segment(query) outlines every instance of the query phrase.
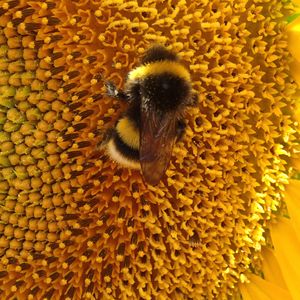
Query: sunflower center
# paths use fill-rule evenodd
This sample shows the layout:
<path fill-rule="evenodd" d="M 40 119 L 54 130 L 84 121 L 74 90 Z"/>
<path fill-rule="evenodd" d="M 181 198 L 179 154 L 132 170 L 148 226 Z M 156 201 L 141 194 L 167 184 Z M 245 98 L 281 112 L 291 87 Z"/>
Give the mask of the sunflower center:
<path fill-rule="evenodd" d="M 12 0 L 0 5 L 0 158 L 0 280 L 5 288 L 0 291 L 2 298 L 18 297 L 56 299 L 64 295 L 65 299 L 117 299 L 124 295 L 129 299 L 222 299 L 234 293 L 238 282 L 245 280 L 249 268 L 259 270 L 261 246 L 265 244 L 267 223 L 281 209 L 283 188 L 288 180 L 289 160 L 294 148 L 296 125 L 292 118 L 294 85 L 289 76 L 289 57 L 281 15 L 288 12 L 289 4 L 281 1 L 240 1 L 233 5 L 231 1 L 170 1 L 166 4 L 156 1 L 130 1 L 114 0 L 29 2 Z M 180 53 L 183 62 L 190 70 L 194 88 L 199 94 L 199 106 L 188 111 L 186 136 L 175 146 L 166 176 L 157 187 L 145 186 L 138 171 L 123 169 L 112 162 L 97 148 L 106 130 L 114 124 L 125 107 L 104 95 L 103 80 L 111 80 L 122 86 L 126 73 L 138 62 L 137 57 L 153 42 L 161 43 Z"/>

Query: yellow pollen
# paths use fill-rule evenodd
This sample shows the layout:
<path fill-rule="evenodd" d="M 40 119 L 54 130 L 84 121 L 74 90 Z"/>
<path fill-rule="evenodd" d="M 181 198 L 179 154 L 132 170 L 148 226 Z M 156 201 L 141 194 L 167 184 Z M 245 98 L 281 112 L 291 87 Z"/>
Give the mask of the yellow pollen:
<path fill-rule="evenodd" d="M 51 77 L 51 71 L 46 71 L 45 74 L 46 77 Z"/>
<path fill-rule="evenodd" d="M 50 284 L 52 282 L 51 277 L 50 279 L 49 277 L 45 279 L 45 283 L 48 284 Z"/>
<path fill-rule="evenodd" d="M 59 248 L 64 249 L 65 248 L 65 244 L 63 243 L 59 243 Z"/>
<path fill-rule="evenodd" d="M 63 286 L 67 285 L 67 281 L 64 279 L 63 278 L 60 282 Z"/>
<path fill-rule="evenodd" d="M 16 19 L 17 18 L 21 18 L 22 16 L 22 11 L 17 11 L 15 14 Z"/>
<path fill-rule="evenodd" d="M 89 211 L 91 209 L 90 205 L 86 204 L 85 204 L 83 208 L 84 208 L 85 211 Z"/>
<path fill-rule="evenodd" d="M 71 25 L 75 25 L 77 21 L 75 20 L 77 19 L 74 18 L 70 19 L 70 23 Z"/>
<path fill-rule="evenodd" d="M 87 261 L 87 257 L 86 256 L 82 256 L 81 255 L 80 260 L 83 262 Z"/>
<path fill-rule="evenodd" d="M 73 37 L 73 41 L 76 42 L 77 42 L 81 39 L 80 38 L 78 35 L 74 35 Z"/>
<path fill-rule="evenodd" d="M 100 10 L 96 10 L 95 13 L 96 18 L 97 17 L 101 17 L 102 16 L 102 12 Z"/>
<path fill-rule="evenodd" d="M 44 41 L 45 44 L 49 44 L 51 40 L 51 38 L 49 36 L 45 38 Z"/>
<path fill-rule="evenodd" d="M 104 42 L 105 40 L 105 36 L 102 34 L 101 33 L 98 37 L 99 41 Z"/>
<path fill-rule="evenodd" d="M 68 268 L 68 264 L 64 262 L 62 265 L 62 267 L 63 269 L 67 269 Z"/>
<path fill-rule="evenodd" d="M 47 25 L 48 23 L 48 19 L 44 17 L 43 19 L 42 17 L 42 23 L 43 25 Z"/>
<path fill-rule="evenodd" d="M 17 272 L 19 272 L 23 269 L 19 266 L 16 266 L 15 271 Z"/>
<path fill-rule="evenodd" d="M 97 84 L 98 80 L 97 82 L 97 79 L 93 79 L 90 81 L 91 85 L 93 85 Z"/>
<path fill-rule="evenodd" d="M 122 64 L 120 63 L 116 63 L 115 66 L 116 69 L 121 69 L 122 68 Z"/>
<path fill-rule="evenodd" d="M 14 285 L 13 285 L 10 290 L 12 291 L 10 292 L 16 292 L 17 291 L 17 287 Z"/>
<path fill-rule="evenodd" d="M 51 58 L 52 57 L 48 56 L 44 58 L 44 61 L 48 63 L 51 63 Z"/>
<path fill-rule="evenodd" d="M 29 46 L 29 48 L 33 49 L 35 47 L 35 43 L 33 42 L 34 41 L 30 42 L 28 46 Z"/>

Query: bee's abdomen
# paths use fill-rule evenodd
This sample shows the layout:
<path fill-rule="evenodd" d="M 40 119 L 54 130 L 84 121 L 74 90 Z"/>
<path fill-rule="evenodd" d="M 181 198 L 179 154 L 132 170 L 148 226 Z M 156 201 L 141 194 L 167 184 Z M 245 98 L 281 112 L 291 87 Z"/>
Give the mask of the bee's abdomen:
<path fill-rule="evenodd" d="M 134 121 L 127 115 L 125 115 L 125 116 L 119 119 L 116 125 L 115 130 L 121 141 L 122 141 L 131 148 L 134 149 L 138 150 L 139 149 L 140 137 L 139 129 Z"/>
<path fill-rule="evenodd" d="M 107 151 L 110 157 L 118 163 L 126 167 L 136 169 L 140 169 L 139 154 L 139 131 L 135 129 L 128 118 L 124 117 L 118 121 L 117 125 L 112 131 L 110 138 L 107 144 Z"/>
<path fill-rule="evenodd" d="M 116 133 L 114 137 L 114 143 L 116 147 L 117 150 L 123 154 L 126 158 L 130 159 L 139 160 L 139 150 L 137 149 L 135 149 L 126 144 L 120 137 L 116 131 Z"/>

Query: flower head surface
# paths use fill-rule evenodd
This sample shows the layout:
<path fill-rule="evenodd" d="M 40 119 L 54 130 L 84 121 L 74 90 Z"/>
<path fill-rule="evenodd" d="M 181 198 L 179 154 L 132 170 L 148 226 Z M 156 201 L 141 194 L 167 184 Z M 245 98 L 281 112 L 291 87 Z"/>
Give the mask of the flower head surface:
<path fill-rule="evenodd" d="M 293 114 L 296 85 L 289 75 L 290 58 L 283 16 L 291 11 L 292 4 L 282 1 L 124 1 L 120 0 L 90 1 L 0 1 L 0 166 L 1 233 L 0 242 L 0 277 L 3 298 L 20 297 L 50 299 L 183 299 L 225 299 L 236 292 L 238 282 L 247 280 L 248 270 L 258 273 L 261 269 L 261 246 L 268 244 L 266 231 L 269 220 L 284 212 L 283 194 L 291 172 L 290 166 L 295 150 L 298 125 Z M 125 108 L 104 95 L 103 79 L 123 84 L 126 73 L 136 65 L 141 54 L 153 42 L 161 43 L 177 52 L 191 72 L 195 89 L 199 94 L 199 106 L 188 111 L 188 127 L 184 140 L 176 145 L 166 176 L 157 187 L 145 186 L 139 172 L 121 168 L 104 157 L 97 147 L 105 130 L 110 127 Z"/>

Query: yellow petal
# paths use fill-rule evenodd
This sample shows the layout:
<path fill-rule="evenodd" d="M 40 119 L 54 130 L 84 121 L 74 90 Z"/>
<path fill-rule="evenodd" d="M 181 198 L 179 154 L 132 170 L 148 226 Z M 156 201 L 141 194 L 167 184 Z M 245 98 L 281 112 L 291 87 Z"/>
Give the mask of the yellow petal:
<path fill-rule="evenodd" d="M 289 290 L 294 300 L 300 299 L 300 284 L 299 286 L 300 278 L 300 241 L 291 221 L 291 220 L 285 218 L 281 218 L 277 224 L 272 224 L 271 229 L 271 234 L 274 246 L 274 254 L 282 271 L 284 277 Z M 298 197 L 294 197 L 294 201 L 296 201 Z"/>
<path fill-rule="evenodd" d="M 300 18 L 297 18 L 289 24 L 287 28 L 288 32 L 288 38 L 289 50 L 294 57 L 299 63 L 300 61 L 300 46 L 299 42 L 300 30 Z"/>
<path fill-rule="evenodd" d="M 298 238 L 299 241 L 300 239 L 300 204 L 299 197 L 300 185 L 300 181 L 298 180 L 291 180 L 286 190 L 286 194 L 285 199 L 290 217 L 290 221 L 292 224 L 296 234 L 297 234 Z M 300 167 L 299 161 L 298 163 L 299 167 Z"/>
<path fill-rule="evenodd" d="M 263 263 L 263 269 L 264 279 L 254 275 L 249 276 L 250 283 L 248 284 L 241 285 L 241 290 L 244 300 L 265 299 L 299 299 L 300 293 L 299 295 L 300 289 L 298 287 L 300 276 L 298 271 L 300 266 L 299 260 L 300 256 L 300 237 L 299 233 L 300 225 L 300 204 L 298 200 L 298 196 L 300 188 L 300 181 L 292 179 L 286 191 L 286 197 L 285 197 L 291 219 L 280 219 L 279 223 L 272 226 L 272 237 L 274 245 L 274 249 L 264 248 L 262 253 L 264 258 Z M 272 295 L 272 291 L 276 292 Z"/>
<path fill-rule="evenodd" d="M 298 172 L 300 172 L 300 159 L 298 158 L 294 158 L 293 161 L 293 168 Z M 300 120 L 300 107 L 298 108 L 297 109 L 297 114 L 298 112 L 297 118 L 299 122 Z M 288 200 L 288 198 L 286 202 L 289 203 Z"/>
<path fill-rule="evenodd" d="M 288 292 L 288 291 L 280 287 L 276 284 L 274 284 L 256 275 L 251 274 L 248 278 L 249 278 L 250 282 L 245 284 L 241 284 L 240 287 L 241 292 L 244 300 L 291 300 L 293 299 Z"/>
<path fill-rule="evenodd" d="M 291 67 L 291 73 L 294 79 L 297 83 L 299 86 L 300 84 L 300 61 L 298 61 L 295 59 L 292 63 L 290 67 Z"/>
<path fill-rule="evenodd" d="M 265 247 L 262 252 L 263 258 L 263 270 L 264 278 L 270 282 L 286 290 L 287 290 L 287 286 L 278 262 L 274 254 L 273 250 L 266 247 Z"/>

